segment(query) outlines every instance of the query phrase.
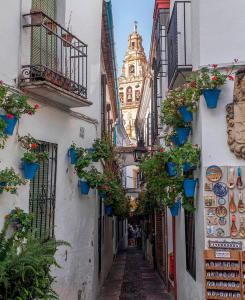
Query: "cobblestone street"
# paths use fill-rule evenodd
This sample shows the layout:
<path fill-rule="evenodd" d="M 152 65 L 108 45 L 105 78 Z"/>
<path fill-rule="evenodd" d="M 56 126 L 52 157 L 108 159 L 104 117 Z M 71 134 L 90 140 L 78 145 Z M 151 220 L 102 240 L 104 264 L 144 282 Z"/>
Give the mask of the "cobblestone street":
<path fill-rule="evenodd" d="M 100 300 L 124 300 L 128 299 L 131 300 L 135 299 L 142 300 L 170 300 L 172 299 L 168 293 L 164 289 L 163 284 L 159 276 L 148 263 L 147 261 L 142 258 L 142 252 L 138 250 L 134 249 L 128 249 L 127 252 L 120 253 L 114 263 L 110 273 L 101 293 Z"/>

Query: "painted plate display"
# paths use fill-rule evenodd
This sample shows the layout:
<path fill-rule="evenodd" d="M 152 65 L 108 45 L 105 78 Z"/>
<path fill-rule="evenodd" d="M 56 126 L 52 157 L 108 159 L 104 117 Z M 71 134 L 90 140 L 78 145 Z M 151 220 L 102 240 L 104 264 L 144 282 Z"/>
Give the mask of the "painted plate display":
<path fill-rule="evenodd" d="M 213 165 L 211 166 L 209 166 L 206 171 L 206 176 L 208 180 L 212 182 L 216 182 L 219 181 L 222 177 L 222 171 L 220 167 Z"/>
<path fill-rule="evenodd" d="M 225 232 L 223 228 L 217 228 L 216 231 L 216 236 L 219 237 L 223 237 L 225 234 Z"/>
<path fill-rule="evenodd" d="M 222 198 L 219 198 L 218 200 L 218 204 L 221 205 L 225 205 L 226 203 L 226 199 Z"/>
<path fill-rule="evenodd" d="M 228 188 L 226 184 L 222 182 L 217 182 L 219 183 L 215 183 L 213 187 L 213 191 L 215 195 L 221 198 L 227 195 L 228 191 Z"/>
<path fill-rule="evenodd" d="M 225 217 L 220 217 L 219 220 L 219 224 L 222 226 L 226 225 L 227 221 Z"/>
<path fill-rule="evenodd" d="M 226 207 L 222 206 L 218 206 L 216 209 L 216 215 L 221 218 L 222 217 L 223 217 L 227 216 L 227 211 Z"/>

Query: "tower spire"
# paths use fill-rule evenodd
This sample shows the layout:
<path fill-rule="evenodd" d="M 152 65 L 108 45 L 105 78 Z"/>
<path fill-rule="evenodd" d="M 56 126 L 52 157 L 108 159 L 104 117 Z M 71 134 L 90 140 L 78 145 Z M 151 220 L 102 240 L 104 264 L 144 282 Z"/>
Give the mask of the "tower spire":
<path fill-rule="evenodd" d="M 136 21 L 134 21 L 134 32 L 138 33 L 137 32 L 138 26 L 138 22 Z"/>

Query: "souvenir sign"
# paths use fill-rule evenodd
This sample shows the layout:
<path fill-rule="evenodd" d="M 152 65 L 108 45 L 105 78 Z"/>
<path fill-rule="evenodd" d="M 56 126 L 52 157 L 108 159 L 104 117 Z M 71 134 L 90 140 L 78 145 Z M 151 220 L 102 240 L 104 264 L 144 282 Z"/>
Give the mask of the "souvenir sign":
<path fill-rule="evenodd" d="M 231 255 L 230 251 L 215 251 L 215 257 L 218 258 L 230 258 L 231 256 Z"/>
<path fill-rule="evenodd" d="M 205 206 L 208 207 L 212 207 L 216 206 L 216 196 L 214 195 L 206 195 L 205 197 L 204 195 Z"/>
<path fill-rule="evenodd" d="M 220 222 L 218 223 L 222 226 L 226 225 L 227 221 L 225 217 L 220 217 L 218 222 Z"/>
<path fill-rule="evenodd" d="M 207 226 L 207 235 L 209 236 L 213 236 L 215 232 L 214 226 Z"/>
<path fill-rule="evenodd" d="M 226 199 L 222 198 L 219 198 L 218 200 L 218 204 L 221 205 L 225 205 L 226 203 Z"/>
<path fill-rule="evenodd" d="M 223 228 L 218 228 L 217 227 L 216 232 L 217 237 L 223 237 L 225 234 L 225 232 Z"/>
<path fill-rule="evenodd" d="M 221 241 L 213 241 L 209 240 L 208 243 L 209 244 L 209 248 L 218 249 L 231 249 L 242 250 L 242 242 L 237 242 Z"/>
<path fill-rule="evenodd" d="M 220 167 L 213 165 L 209 167 L 208 167 L 206 171 L 206 176 L 208 180 L 212 182 L 216 182 L 220 180 L 222 177 L 222 171 Z"/>
<path fill-rule="evenodd" d="M 206 182 L 205 185 L 205 191 L 212 191 L 213 189 L 213 184 L 209 182 Z"/>
<path fill-rule="evenodd" d="M 216 209 L 214 208 L 209 208 L 207 211 L 207 216 L 216 216 Z"/>
<path fill-rule="evenodd" d="M 213 187 L 213 191 L 215 195 L 221 198 L 226 196 L 228 192 L 228 188 L 226 184 L 222 182 L 217 182 L 219 183 L 215 183 Z"/>
<path fill-rule="evenodd" d="M 226 207 L 222 206 L 218 206 L 215 210 L 217 216 L 220 217 L 225 217 L 227 215 L 227 211 Z"/>

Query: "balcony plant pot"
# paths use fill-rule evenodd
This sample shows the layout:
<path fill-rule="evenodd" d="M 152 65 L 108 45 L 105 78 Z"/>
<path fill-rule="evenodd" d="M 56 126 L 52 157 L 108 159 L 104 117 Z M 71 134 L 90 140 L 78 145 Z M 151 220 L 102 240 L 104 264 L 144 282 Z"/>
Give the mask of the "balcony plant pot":
<path fill-rule="evenodd" d="M 76 164 L 77 160 L 77 153 L 75 149 L 71 148 L 68 150 L 68 155 L 70 159 L 70 163 L 72 164 Z"/>
<path fill-rule="evenodd" d="M 79 187 L 81 195 L 88 195 L 90 190 L 90 187 L 88 182 L 83 180 L 79 180 Z"/>
<path fill-rule="evenodd" d="M 177 175 L 177 171 L 176 164 L 172 162 L 167 162 L 165 167 L 166 169 L 167 174 L 171 177 L 173 177 Z"/>
<path fill-rule="evenodd" d="M 41 10 L 39 10 L 31 9 L 30 14 L 31 12 L 31 24 L 34 25 L 39 25 L 43 23 L 44 17 L 44 16 Z"/>
<path fill-rule="evenodd" d="M 38 163 L 33 163 L 23 162 L 23 170 L 24 178 L 30 180 L 32 180 L 34 177 L 40 166 Z"/>
<path fill-rule="evenodd" d="M 214 89 L 204 89 L 203 92 L 204 97 L 208 108 L 213 109 L 215 109 L 217 106 L 218 101 L 221 90 L 216 88 Z"/>
<path fill-rule="evenodd" d="M 18 117 L 14 116 L 14 114 L 12 118 L 9 118 L 5 115 L 0 115 L 0 118 L 4 120 L 7 125 L 4 131 L 5 134 L 9 135 L 13 135 L 14 130 L 18 119 L 16 118 Z"/>
<path fill-rule="evenodd" d="M 178 138 L 176 134 L 171 137 L 171 141 L 173 142 L 176 147 L 180 147 L 181 145 Z"/>
<path fill-rule="evenodd" d="M 54 21 L 48 20 L 44 22 L 45 26 L 48 27 L 49 30 L 47 30 L 47 34 L 49 35 L 53 35 L 51 34 L 56 33 L 57 29 L 57 27 L 56 23 L 52 22 Z"/>
<path fill-rule="evenodd" d="M 109 216 L 113 216 L 113 207 L 110 205 L 105 205 L 104 210 L 106 215 Z"/>
<path fill-rule="evenodd" d="M 194 197 L 195 193 L 196 183 L 197 185 L 197 180 L 195 179 L 185 179 L 183 183 L 184 190 L 185 196 L 189 198 Z"/>
<path fill-rule="evenodd" d="M 180 128 L 176 128 L 176 134 L 179 141 L 179 144 L 182 145 L 186 143 L 188 139 L 191 129 L 190 127 L 178 127 Z"/>
<path fill-rule="evenodd" d="M 64 33 L 63 35 L 62 33 L 63 42 L 63 46 L 66 47 L 70 47 L 73 39 L 75 37 L 70 33 Z"/>
<path fill-rule="evenodd" d="M 172 217 L 174 217 L 178 216 L 180 211 L 181 205 L 181 204 L 180 200 L 177 200 L 173 205 L 172 207 L 169 207 Z"/>
<path fill-rule="evenodd" d="M 179 108 L 179 112 L 184 122 L 189 122 L 193 121 L 193 113 L 191 111 L 190 112 L 186 106 L 182 106 Z"/>
<path fill-rule="evenodd" d="M 192 165 L 191 164 L 186 162 L 186 163 L 183 164 L 183 170 L 184 172 L 188 172 L 192 170 L 195 170 L 196 168 L 196 166 Z"/>

